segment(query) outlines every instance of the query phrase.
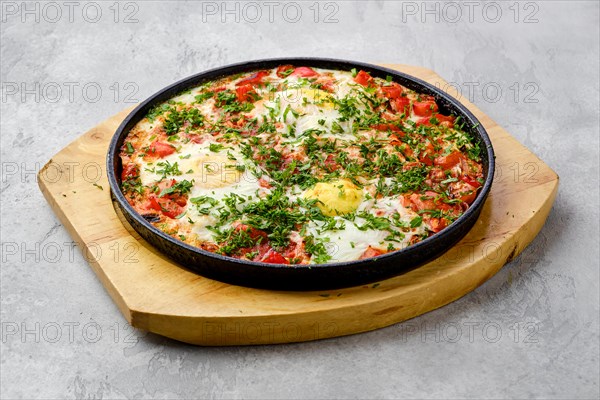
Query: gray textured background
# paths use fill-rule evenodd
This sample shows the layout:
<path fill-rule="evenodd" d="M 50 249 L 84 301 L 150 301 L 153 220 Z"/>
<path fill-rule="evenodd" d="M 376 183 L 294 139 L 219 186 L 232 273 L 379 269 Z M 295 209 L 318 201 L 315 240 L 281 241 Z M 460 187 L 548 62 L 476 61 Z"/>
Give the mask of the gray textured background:
<path fill-rule="evenodd" d="M 297 2 L 303 14 L 295 24 L 293 6 L 276 5 L 270 22 L 268 5 L 259 1 L 263 18 L 254 23 L 256 9 L 239 7 L 238 22 L 235 14 L 221 16 L 221 2 L 120 2 L 75 2 L 72 18 L 66 5 L 59 1 L 61 15 L 45 3 L 27 3 L 33 14 L 24 14 L 20 2 L 3 2 L 1 33 L 2 257 L 1 278 L 1 398 L 244 398 L 487 397 L 553 397 L 597 398 L 599 394 L 599 217 L 598 168 L 599 146 L 599 7 L 597 1 L 505 2 L 498 17 L 494 4 L 474 2 L 471 16 L 463 3 L 460 17 L 455 7 L 428 1 L 432 14 L 422 14 L 424 2 L 320 2 Z M 237 348 L 196 348 L 130 329 L 77 249 L 70 253 L 70 238 L 38 191 L 34 172 L 55 153 L 98 122 L 176 80 L 211 67 L 253 58 L 297 55 L 335 57 L 377 62 L 394 62 L 426 66 L 463 89 L 465 95 L 549 164 L 562 177 L 557 199 L 544 230 L 527 250 L 476 291 L 448 306 L 402 324 L 364 334 L 303 344 Z M 103 14 L 94 24 L 96 6 Z"/>

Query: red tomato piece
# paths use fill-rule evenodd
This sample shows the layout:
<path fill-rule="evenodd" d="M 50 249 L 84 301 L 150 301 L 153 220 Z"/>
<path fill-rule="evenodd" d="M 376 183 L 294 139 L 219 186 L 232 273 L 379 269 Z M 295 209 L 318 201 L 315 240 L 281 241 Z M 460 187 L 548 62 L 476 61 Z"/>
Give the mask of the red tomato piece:
<path fill-rule="evenodd" d="M 414 193 L 410 195 L 411 207 L 413 211 L 430 210 L 435 210 L 435 203 L 433 199 L 435 195 L 433 196 L 418 194 Z M 423 197 L 427 197 L 424 200 Z"/>
<path fill-rule="evenodd" d="M 460 152 L 456 151 L 446 156 L 442 156 L 435 158 L 434 163 L 434 164 L 440 166 L 445 169 L 449 169 L 453 167 L 457 164 L 460 163 L 463 156 Z"/>
<path fill-rule="evenodd" d="M 272 187 L 270 183 L 266 180 L 262 178 L 261 177 L 258 181 L 259 185 L 260 186 L 264 188 L 270 188 Z"/>
<path fill-rule="evenodd" d="M 431 126 L 430 118 L 429 117 L 425 117 L 417 120 L 416 123 L 417 126 L 422 125 L 427 126 Z"/>
<path fill-rule="evenodd" d="M 291 75 L 292 76 L 307 77 L 311 77 L 319 75 L 316 71 L 309 67 L 297 67 Z"/>
<path fill-rule="evenodd" d="M 245 84 L 247 85 L 240 86 L 236 88 L 236 92 L 237 100 L 240 102 L 251 102 L 253 101 L 255 97 L 253 96 L 257 93 L 254 90 L 253 86 L 249 84 Z"/>
<path fill-rule="evenodd" d="M 240 224 L 236 226 L 236 230 L 243 230 L 248 234 L 250 238 L 256 241 L 261 237 L 266 240 L 267 236 L 267 235 L 264 231 L 256 229 L 247 225 L 243 224 L 240 223 Z"/>
<path fill-rule="evenodd" d="M 336 171 L 340 167 L 335 160 L 335 158 L 333 154 L 329 154 L 325 160 L 324 163 L 326 170 L 331 172 Z"/>
<path fill-rule="evenodd" d="M 460 196 L 461 200 L 466 203 L 470 205 L 471 204 L 474 202 L 477 195 L 477 193 L 474 189 L 471 193 L 466 193 Z"/>
<path fill-rule="evenodd" d="M 160 194 L 163 190 L 173 186 L 176 182 L 175 179 L 161 181 L 157 184 L 158 188 L 158 195 L 152 194 L 148 197 L 148 203 L 150 208 L 160 212 L 170 218 L 174 218 L 180 215 L 184 210 L 184 208 L 187 203 L 187 196 L 176 194 L 166 194 L 161 197 Z"/>
<path fill-rule="evenodd" d="M 295 69 L 294 66 L 287 64 L 289 65 L 283 65 L 279 66 L 276 72 L 277 76 L 281 78 L 284 78 L 290 75 L 294 70 Z"/>
<path fill-rule="evenodd" d="M 383 254 L 385 254 L 385 252 L 379 249 L 374 248 L 370 246 L 363 252 L 363 253 L 360 258 L 361 259 L 371 258 L 374 257 L 379 256 Z"/>
<path fill-rule="evenodd" d="M 433 144 L 427 140 L 426 145 L 424 151 L 420 153 L 419 160 L 423 163 L 429 166 L 433 165 L 434 164 L 433 157 L 435 150 Z"/>
<path fill-rule="evenodd" d="M 400 150 L 405 157 L 410 158 L 414 158 L 414 153 L 411 147 L 405 143 L 402 143 L 398 146 L 400 146 Z M 410 164 L 411 163 L 406 163 L 402 170 L 404 170 L 406 166 L 406 164 Z M 409 169 L 413 167 L 408 167 L 408 169 Z M 397 145 L 393 143 L 391 143 L 394 145 Z"/>
<path fill-rule="evenodd" d="M 393 110 L 398 113 L 404 113 L 406 117 L 407 116 L 408 116 L 410 108 L 410 100 L 406 97 L 399 97 L 390 102 L 391 106 L 392 110 Z"/>
<path fill-rule="evenodd" d="M 407 145 L 401 141 L 400 138 L 404 137 L 406 133 L 402 132 L 396 132 L 395 134 L 391 134 L 390 137 L 390 145 L 400 147 L 401 152 Z"/>
<path fill-rule="evenodd" d="M 264 77 L 269 75 L 269 72 L 265 71 L 258 71 L 236 83 L 236 86 L 251 85 L 257 85 L 263 82 Z"/>
<path fill-rule="evenodd" d="M 367 86 L 371 85 L 373 81 L 373 77 L 368 73 L 362 70 L 355 76 L 354 80 L 355 82 L 363 86 Z"/>
<path fill-rule="evenodd" d="M 477 190 L 478 186 L 474 186 L 462 180 L 452 183 L 449 188 L 451 192 L 455 198 L 460 198 L 464 203 L 470 204 L 474 201 L 477 195 Z"/>
<path fill-rule="evenodd" d="M 386 131 L 401 132 L 401 130 L 397 125 L 391 124 L 376 124 L 371 126 L 373 129 L 381 131 Z"/>
<path fill-rule="evenodd" d="M 395 82 L 391 82 L 391 85 L 387 86 L 382 86 L 381 89 L 385 97 L 389 99 L 396 99 L 398 98 L 402 95 L 403 91 L 402 87 L 397 83 Z"/>
<path fill-rule="evenodd" d="M 281 254 L 288 260 L 301 257 L 306 255 L 302 254 L 304 253 L 304 246 L 292 241 L 290 241 L 289 245 L 285 248 Z"/>
<path fill-rule="evenodd" d="M 161 158 L 165 157 L 175 152 L 175 148 L 171 145 L 167 143 L 163 142 L 155 141 L 149 147 L 147 154 L 153 156 L 157 156 Z"/>
<path fill-rule="evenodd" d="M 171 187 L 176 184 L 176 180 L 174 179 L 170 179 L 172 180 L 163 180 L 159 182 L 158 182 L 157 186 L 159 191 L 159 193 L 163 190 Z"/>
<path fill-rule="evenodd" d="M 186 137 L 191 141 L 194 143 L 200 144 L 207 140 L 205 136 L 194 133 L 189 133 L 184 137 Z"/>
<path fill-rule="evenodd" d="M 332 93 L 335 91 L 335 78 L 328 76 L 323 75 L 319 75 L 319 76 L 314 83 L 316 85 L 322 90 Z"/>
<path fill-rule="evenodd" d="M 121 177 L 123 181 L 127 180 L 127 179 L 136 177 L 139 175 L 139 171 L 138 166 L 133 163 L 129 163 L 125 165 L 124 164 L 121 176 Z"/>
<path fill-rule="evenodd" d="M 172 200 L 166 196 L 162 198 L 158 198 L 152 194 L 148 199 L 149 201 L 149 207 L 155 210 L 160 212 L 166 216 L 173 219 L 180 215 L 183 211 L 183 207 Z"/>
<path fill-rule="evenodd" d="M 437 233 L 438 232 L 445 228 L 447 225 L 446 219 L 442 218 L 431 218 L 429 222 L 430 227 L 432 231 Z"/>
<path fill-rule="evenodd" d="M 455 117 L 453 116 L 445 116 L 441 114 L 435 114 L 435 118 L 439 121 L 439 125 L 444 126 L 451 127 L 454 125 Z"/>
<path fill-rule="evenodd" d="M 467 175 L 461 175 L 460 178 L 461 180 L 470 185 L 476 188 L 480 187 L 481 185 L 477 180 Z"/>
<path fill-rule="evenodd" d="M 424 101 L 422 102 L 415 102 L 413 105 L 413 110 L 415 115 L 423 117 L 431 117 L 434 113 L 438 111 L 438 105 L 433 101 Z"/>
<path fill-rule="evenodd" d="M 161 209 L 160 205 L 157 200 L 157 197 L 153 195 L 152 195 L 148 197 L 148 199 L 149 207 L 157 211 L 161 211 Z"/>
<path fill-rule="evenodd" d="M 174 219 L 178 216 L 183 212 L 183 207 L 178 204 L 172 200 L 168 199 L 166 199 L 162 201 L 161 202 L 159 198 L 159 202 L 162 208 L 162 213 L 166 216 L 170 218 Z"/>
<path fill-rule="evenodd" d="M 261 260 L 262 262 L 274 264 L 289 264 L 289 261 L 282 255 L 276 251 L 272 249 L 270 249 L 263 257 Z"/>

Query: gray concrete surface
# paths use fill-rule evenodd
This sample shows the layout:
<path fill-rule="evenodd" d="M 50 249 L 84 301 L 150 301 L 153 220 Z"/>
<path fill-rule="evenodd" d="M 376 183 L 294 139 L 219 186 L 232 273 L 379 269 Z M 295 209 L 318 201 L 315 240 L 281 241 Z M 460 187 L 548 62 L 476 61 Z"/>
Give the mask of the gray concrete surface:
<path fill-rule="evenodd" d="M 598 1 L 541 1 L 497 3 L 375 2 L 258 2 L 244 7 L 245 3 L 141 1 L 121 2 L 26 3 L 5 1 L 1 5 L 1 144 L 2 170 L 1 197 L 2 235 L 1 296 L 1 398 L 14 398 L 374 398 L 599 398 L 599 203 L 598 180 L 599 136 L 599 7 Z M 130 328 L 58 221 L 37 188 L 35 173 L 50 157 L 89 128 L 137 100 L 141 100 L 171 82 L 208 68 L 253 58 L 299 55 L 319 56 L 420 65 L 436 70 L 540 157 L 562 177 L 557 200 L 545 227 L 530 247 L 477 290 L 450 305 L 407 322 L 365 334 L 301 344 L 236 348 L 195 348 Z"/>

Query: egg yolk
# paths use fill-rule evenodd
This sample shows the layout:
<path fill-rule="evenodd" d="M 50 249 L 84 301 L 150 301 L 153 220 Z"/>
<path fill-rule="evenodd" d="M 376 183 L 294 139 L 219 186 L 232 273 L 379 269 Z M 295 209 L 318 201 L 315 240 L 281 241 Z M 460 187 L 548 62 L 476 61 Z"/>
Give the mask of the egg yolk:
<path fill-rule="evenodd" d="M 363 196 L 362 190 L 348 180 L 343 179 L 330 182 L 319 182 L 312 188 L 304 192 L 304 197 L 308 199 L 315 199 L 319 201 L 316 204 L 323 213 L 328 216 L 335 216 L 347 214 L 355 211 L 360 204 Z"/>

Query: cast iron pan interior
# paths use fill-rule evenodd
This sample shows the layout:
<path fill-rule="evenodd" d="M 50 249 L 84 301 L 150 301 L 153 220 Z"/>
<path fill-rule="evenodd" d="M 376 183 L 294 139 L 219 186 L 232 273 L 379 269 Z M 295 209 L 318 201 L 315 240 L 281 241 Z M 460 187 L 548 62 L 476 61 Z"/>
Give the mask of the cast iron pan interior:
<path fill-rule="evenodd" d="M 401 274 L 441 255 L 455 244 L 472 228 L 478 217 L 490 190 L 494 173 L 494 154 L 490 139 L 478 120 L 458 101 L 434 86 L 412 76 L 393 70 L 364 63 L 332 59 L 310 58 L 283 58 L 251 61 L 209 70 L 184 79 L 161 90 L 143 102 L 125 118 L 117 130 L 110 144 L 107 159 L 108 178 L 114 202 L 134 229 L 148 242 L 181 265 L 206 277 L 233 284 L 252 287 L 285 290 L 322 290 L 353 286 L 377 281 Z M 128 203 L 120 190 L 121 162 L 119 151 L 130 129 L 147 114 L 150 109 L 184 91 L 211 80 L 238 73 L 273 68 L 284 64 L 343 70 L 362 69 L 377 77 L 385 78 L 390 74 L 395 82 L 421 93 L 434 96 L 442 114 L 451 113 L 462 118 L 467 123 L 465 128 L 480 143 L 485 182 L 475 201 L 465 213 L 446 229 L 416 244 L 395 252 L 369 259 L 320 265 L 278 265 L 241 260 L 205 251 L 186 244 L 158 230 L 137 213 Z"/>

